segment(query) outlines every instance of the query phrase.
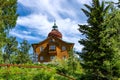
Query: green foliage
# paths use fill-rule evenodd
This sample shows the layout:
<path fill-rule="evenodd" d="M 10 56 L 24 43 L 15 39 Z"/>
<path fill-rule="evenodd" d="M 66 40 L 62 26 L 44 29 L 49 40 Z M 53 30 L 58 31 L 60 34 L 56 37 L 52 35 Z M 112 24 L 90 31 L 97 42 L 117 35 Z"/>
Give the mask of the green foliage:
<path fill-rule="evenodd" d="M 0 69 L 1 72 L 0 72 L 0 80 L 2 79 L 2 80 L 7 80 L 8 79 L 8 80 L 32 80 L 33 75 L 37 74 L 35 73 L 37 71 L 37 69 L 18 68 L 18 67 L 2 68 Z M 35 72 L 34 72 L 35 71 Z M 33 72 L 34 72 L 34 73 Z"/>
<path fill-rule="evenodd" d="M 120 37 L 120 30 L 119 32 L 120 28 L 120 22 L 119 24 L 120 20 L 120 10 L 118 9 L 116 9 L 114 8 L 113 12 L 108 15 L 106 20 L 107 21 L 102 24 L 105 25 L 107 29 L 103 31 L 102 31 L 100 36 L 104 36 L 104 39 L 103 37 L 101 43 L 104 44 L 105 44 L 113 51 L 110 51 L 108 55 L 112 55 L 111 56 L 109 60 L 111 60 L 109 62 L 109 66 L 107 67 L 110 67 L 110 71 L 111 75 L 109 76 L 113 76 L 109 78 L 113 79 L 116 78 L 120 78 L 120 72 L 119 74 L 120 70 L 120 64 L 119 66 L 120 58 L 120 46 L 119 48 L 120 44 L 120 41 L 119 43 Z"/>
<path fill-rule="evenodd" d="M 24 68 L 20 67 L 22 68 L 18 67 L 0 67 L 0 80 L 71 80 L 69 78 L 61 75 L 57 73 L 55 68 L 51 67 L 47 68 L 46 66 L 48 65 L 42 65 L 44 64 L 38 66 L 42 66 L 44 68 L 38 68 L 40 69 L 34 68 Z M 36 66 L 32 64 L 33 65 L 30 64 L 25 65 L 28 66 L 28 65 L 31 66 Z"/>
<path fill-rule="evenodd" d="M 4 51 L 4 55 L 1 50 L 1 58 L 3 58 L 4 63 L 8 63 L 6 64 L 13 63 L 11 64 L 15 63 L 13 64 L 17 63 L 18 64 L 31 63 L 32 61 L 31 62 L 29 51 L 31 46 L 30 45 L 27 40 L 23 40 L 23 42 L 19 44 L 21 45 L 18 47 L 18 42 L 17 42 L 15 37 L 9 37 L 8 40 L 3 49 Z"/>
<path fill-rule="evenodd" d="M 18 48 L 18 42 L 16 41 L 16 37 L 9 37 L 9 38 L 5 46 L 4 47 L 4 54 L 3 55 L 4 63 L 13 63 L 13 59 L 12 61 L 13 57 L 11 59 L 11 56 L 17 54 L 18 50 L 17 46 Z"/>
<path fill-rule="evenodd" d="M 6 34 L 8 33 L 10 29 L 14 28 L 16 23 L 17 17 L 16 11 L 17 9 L 17 0 L 1 0 L 0 3 L 0 39 L 1 45 L 0 43 L 0 48 L 4 46 L 2 45 L 6 44 L 4 43 L 7 42 Z"/>
<path fill-rule="evenodd" d="M 4 63 L 3 62 L 3 59 L 1 49 L 0 51 L 0 64 Z"/>
<path fill-rule="evenodd" d="M 0 47 L 1 48 L 5 45 L 7 41 L 6 34 L 4 32 L 0 32 L 0 44 L 1 42 Z"/>
<path fill-rule="evenodd" d="M 36 73 L 38 74 L 33 77 L 33 80 L 39 80 L 37 79 L 44 80 L 55 80 L 54 75 L 55 77 L 55 71 L 51 70 L 53 71 L 48 71 L 43 69 L 42 68 L 39 73 Z"/>
<path fill-rule="evenodd" d="M 52 63 L 51 66 L 56 68 L 57 73 L 61 73 L 62 74 L 67 75 L 76 79 L 76 80 L 80 80 L 81 76 L 84 72 L 84 71 L 81 65 L 80 64 L 79 58 L 78 60 L 74 55 L 75 53 L 72 51 L 70 51 L 69 54 L 69 58 L 64 60 L 59 59 L 55 59 Z"/>
<path fill-rule="evenodd" d="M 16 58 L 16 62 L 17 64 L 22 63 L 26 63 L 31 62 L 31 60 L 29 54 L 30 47 L 31 47 L 27 40 L 23 40 L 22 44 L 21 42 L 20 44 L 19 51 Z"/>
<path fill-rule="evenodd" d="M 115 12 L 113 10 L 113 6 L 110 7 L 110 5 L 105 5 L 103 0 L 100 4 L 100 0 L 92 0 L 92 5 L 89 5 L 85 4 L 85 7 L 89 10 L 82 9 L 82 10 L 88 18 L 87 23 L 88 21 L 88 25 L 78 25 L 80 26 L 79 30 L 82 34 L 86 36 L 86 38 L 80 40 L 79 43 L 83 45 L 84 47 L 82 50 L 81 55 L 80 55 L 83 60 L 81 64 L 82 64 L 83 68 L 85 69 L 85 73 L 82 77 L 82 79 L 87 80 L 95 80 L 93 79 L 100 80 L 110 80 L 115 78 L 119 78 L 120 77 L 116 75 L 120 73 L 114 74 L 115 72 L 119 72 L 119 70 L 117 67 L 113 66 L 118 60 L 118 58 L 117 57 L 115 61 L 115 56 L 118 56 L 120 51 L 119 42 L 120 38 L 119 33 L 120 28 L 119 19 L 120 19 L 119 15 Z M 119 11 L 118 13 L 120 13 Z M 113 11 L 110 11 L 111 10 Z"/>
<path fill-rule="evenodd" d="M 66 77 L 62 76 L 56 74 L 55 76 L 55 80 L 71 80 L 67 78 Z"/>
<path fill-rule="evenodd" d="M 2 49 L 3 51 L 4 46 L 8 44 L 5 43 L 9 42 L 8 37 L 7 39 L 7 34 L 8 34 L 10 29 L 14 28 L 16 24 L 17 16 L 18 16 L 16 12 L 17 8 L 17 0 L 0 0 L 0 59 L 2 60 L 1 64 L 3 61 L 3 57 L 2 59 L 3 54 Z M 8 55 L 3 55 L 6 57 L 8 57 Z M 5 62 L 5 59 L 4 60 Z"/>
<path fill-rule="evenodd" d="M 1 32 L 4 32 L 4 30 L 8 30 L 14 27 L 16 23 L 17 16 L 16 12 L 17 8 L 17 0 L 1 0 L 0 3 L 0 23 L 1 27 L 0 28 Z"/>

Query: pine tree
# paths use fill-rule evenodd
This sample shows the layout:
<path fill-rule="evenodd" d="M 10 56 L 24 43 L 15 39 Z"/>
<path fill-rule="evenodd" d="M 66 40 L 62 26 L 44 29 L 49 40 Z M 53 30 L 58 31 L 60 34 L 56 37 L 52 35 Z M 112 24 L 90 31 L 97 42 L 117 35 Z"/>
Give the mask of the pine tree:
<path fill-rule="evenodd" d="M 85 7 L 89 10 L 82 9 L 82 10 L 88 18 L 87 23 L 88 21 L 88 25 L 78 25 L 80 26 L 79 30 L 84 36 L 85 34 L 86 38 L 80 40 L 79 43 L 83 45 L 85 47 L 82 50 L 81 54 L 81 58 L 83 59 L 82 65 L 86 72 L 85 77 L 82 78 L 85 80 L 109 80 L 108 73 L 109 75 L 109 71 L 108 71 L 105 69 L 103 63 L 104 65 L 104 60 L 110 60 L 113 56 L 113 52 L 111 48 L 106 48 L 109 46 L 103 45 L 101 48 L 101 41 L 104 36 L 101 37 L 100 34 L 101 36 L 101 31 L 105 30 L 106 28 L 106 27 L 102 25 L 104 21 L 105 17 L 106 19 L 106 14 L 107 14 L 110 8 L 110 5 L 105 6 L 104 2 L 103 0 L 100 4 L 99 0 L 92 0 L 92 4 L 91 6 L 86 4 L 85 3 Z"/>
<path fill-rule="evenodd" d="M 120 78 L 120 41 L 119 43 L 120 39 L 120 22 L 119 24 L 120 20 L 120 10 L 116 8 L 113 6 L 111 13 L 108 14 L 107 18 L 106 18 L 104 23 L 103 24 L 104 27 L 105 25 L 106 29 L 102 31 L 100 37 L 101 35 L 102 40 L 101 41 L 101 48 L 104 50 L 112 50 L 108 53 L 107 57 L 109 57 L 111 54 L 112 56 L 110 57 L 111 58 L 104 61 L 104 65 L 105 69 L 109 71 L 110 72 L 109 77 L 109 79 L 116 80 L 119 78 Z M 103 48 L 105 44 L 105 46 L 107 47 Z"/>

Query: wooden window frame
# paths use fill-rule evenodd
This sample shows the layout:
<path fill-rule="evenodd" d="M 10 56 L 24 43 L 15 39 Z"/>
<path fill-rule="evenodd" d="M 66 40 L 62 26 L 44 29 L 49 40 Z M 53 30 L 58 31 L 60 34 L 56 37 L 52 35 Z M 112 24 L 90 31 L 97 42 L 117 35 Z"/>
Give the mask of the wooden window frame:
<path fill-rule="evenodd" d="M 50 45 L 49 48 L 50 51 L 56 51 L 56 46 L 54 45 Z"/>
<path fill-rule="evenodd" d="M 51 60 L 55 59 L 55 56 L 50 56 L 50 60 Z"/>
<path fill-rule="evenodd" d="M 43 61 L 44 59 L 44 57 L 42 56 L 40 56 L 40 61 Z"/>
<path fill-rule="evenodd" d="M 62 51 L 65 51 L 66 49 L 66 47 L 64 46 L 62 46 Z"/>
<path fill-rule="evenodd" d="M 44 47 L 42 46 L 40 46 L 40 52 L 44 51 Z"/>

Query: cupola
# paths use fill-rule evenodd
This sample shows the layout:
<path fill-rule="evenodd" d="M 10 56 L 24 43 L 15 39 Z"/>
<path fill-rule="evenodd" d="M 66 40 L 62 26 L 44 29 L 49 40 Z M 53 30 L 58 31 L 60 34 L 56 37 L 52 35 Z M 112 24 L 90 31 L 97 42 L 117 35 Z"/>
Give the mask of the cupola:
<path fill-rule="evenodd" d="M 58 27 L 54 21 L 54 24 L 51 31 L 48 35 L 49 38 L 51 36 L 56 37 L 62 39 L 62 35 L 60 31 L 59 33 Z"/>

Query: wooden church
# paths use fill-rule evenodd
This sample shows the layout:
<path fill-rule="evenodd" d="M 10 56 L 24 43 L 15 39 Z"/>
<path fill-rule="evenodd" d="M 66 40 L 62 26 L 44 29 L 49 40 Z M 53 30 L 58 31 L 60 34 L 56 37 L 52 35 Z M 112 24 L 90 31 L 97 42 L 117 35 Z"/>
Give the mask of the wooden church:
<path fill-rule="evenodd" d="M 36 44 L 32 44 L 33 50 L 34 50 L 34 54 L 38 55 L 37 56 L 37 58 L 38 62 L 42 62 L 41 63 L 45 62 L 49 62 L 53 60 L 54 58 L 63 59 L 67 59 L 69 56 L 69 52 L 72 48 L 73 50 L 74 43 L 69 43 L 65 41 L 62 40 L 62 36 L 61 32 L 59 32 L 58 27 L 55 22 L 53 26 L 52 28 L 53 28 L 50 33 L 49 33 L 47 38 L 43 41 L 40 42 Z"/>

